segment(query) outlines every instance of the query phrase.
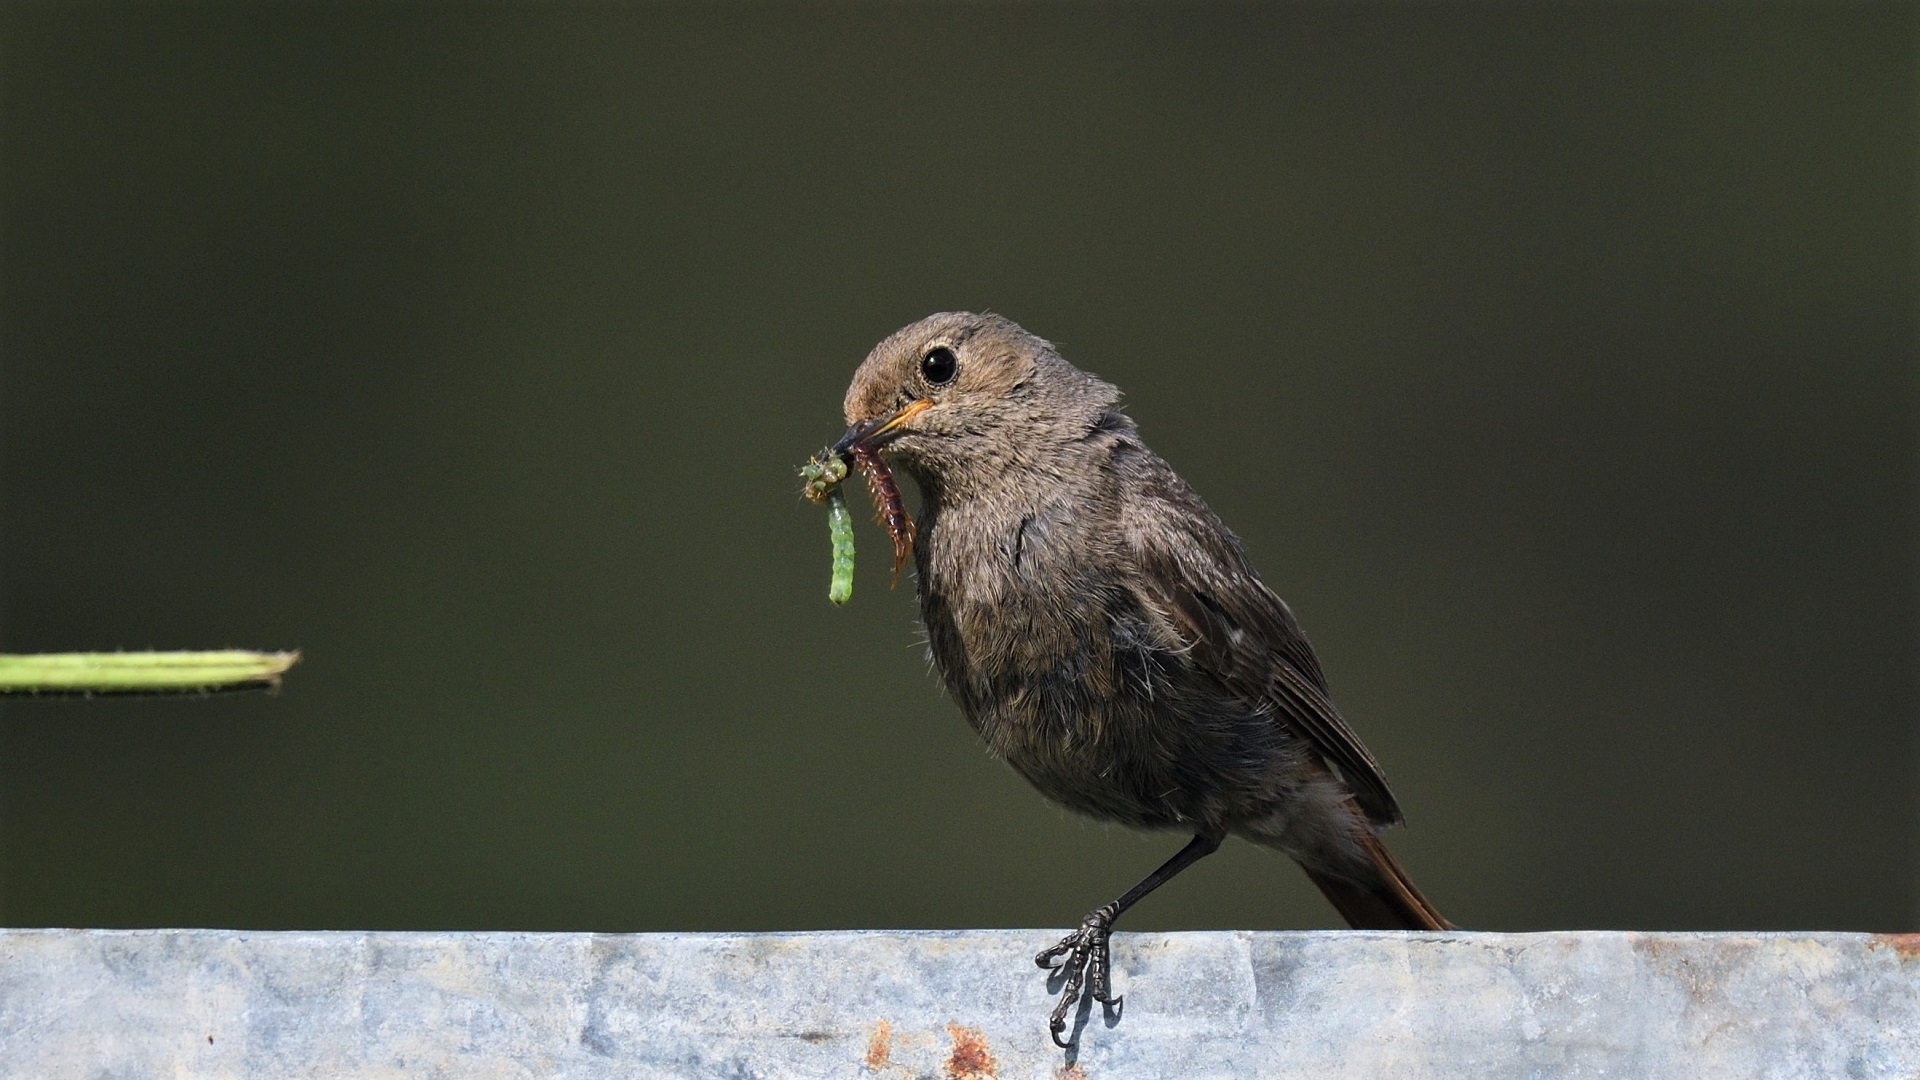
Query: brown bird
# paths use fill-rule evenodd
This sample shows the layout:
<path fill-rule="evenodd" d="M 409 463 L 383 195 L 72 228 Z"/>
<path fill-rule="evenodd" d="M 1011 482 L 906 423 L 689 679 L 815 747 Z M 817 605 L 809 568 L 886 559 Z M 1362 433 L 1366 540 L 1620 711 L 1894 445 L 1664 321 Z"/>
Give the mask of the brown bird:
<path fill-rule="evenodd" d="M 1035 959 L 1044 968 L 1065 967 L 1064 988 L 1048 1024 L 1057 1044 L 1084 984 L 1101 1003 L 1113 1003 L 1107 940 L 1118 915 L 1234 834 L 1291 855 L 1344 918 L 1356 929 L 1451 929 L 1375 834 L 1403 818 L 1380 767 L 1334 706 L 1315 654 L 1286 604 L 1262 582 L 1237 539 L 1171 467 L 1144 445 L 1114 386 L 1069 364 L 1048 342 L 997 315 L 942 312 L 906 327 L 881 342 L 858 369 L 844 401 L 849 429 L 835 449 L 880 449 L 915 479 L 922 494 L 916 561 L 919 601 L 933 661 L 967 719 L 995 753 L 1046 796 L 1082 814 L 1135 827 L 1191 831 L 1193 838 L 1180 852 Z"/>

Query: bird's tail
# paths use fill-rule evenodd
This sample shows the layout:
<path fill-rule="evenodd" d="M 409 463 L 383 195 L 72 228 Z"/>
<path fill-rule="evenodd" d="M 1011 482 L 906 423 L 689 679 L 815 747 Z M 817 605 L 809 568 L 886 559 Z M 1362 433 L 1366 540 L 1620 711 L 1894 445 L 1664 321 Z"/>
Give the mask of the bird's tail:
<path fill-rule="evenodd" d="M 1337 876 L 1301 863 L 1308 876 L 1354 929 L 1429 930 L 1446 930 L 1455 928 L 1422 894 L 1402 867 L 1377 836 L 1365 831 L 1360 841 L 1373 872 L 1368 880 L 1355 880 L 1350 876 Z"/>

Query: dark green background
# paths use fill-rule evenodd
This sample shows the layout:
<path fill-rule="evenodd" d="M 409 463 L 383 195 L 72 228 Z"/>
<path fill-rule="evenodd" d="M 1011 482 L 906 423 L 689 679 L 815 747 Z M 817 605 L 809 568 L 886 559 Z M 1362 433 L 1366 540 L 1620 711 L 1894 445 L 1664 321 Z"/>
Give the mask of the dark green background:
<path fill-rule="evenodd" d="M 869 526 L 854 604 L 829 607 L 824 518 L 797 498 L 793 467 L 839 431 L 843 384 L 874 340 L 931 310 L 992 307 L 1122 386 L 1145 434 L 1229 520 L 1313 634 L 1340 699 L 1393 778 L 1413 824 L 1392 841 L 1441 907 L 1467 927 L 1913 927 L 1916 906 L 1915 9 L 1905 6 L 761 7 L 13 5 L 0 16 L 0 506 L 6 648 L 300 646 L 308 656 L 278 698 L 6 703 L 0 714 L 1 917 L 10 924 L 658 929 L 1069 924 L 1178 846 L 1068 817 L 987 758 L 925 668 L 908 590 L 886 592 L 881 536 Z M 1279 855 L 1234 844 L 1138 909 L 1133 928 L 1333 926 L 1332 912 Z"/>

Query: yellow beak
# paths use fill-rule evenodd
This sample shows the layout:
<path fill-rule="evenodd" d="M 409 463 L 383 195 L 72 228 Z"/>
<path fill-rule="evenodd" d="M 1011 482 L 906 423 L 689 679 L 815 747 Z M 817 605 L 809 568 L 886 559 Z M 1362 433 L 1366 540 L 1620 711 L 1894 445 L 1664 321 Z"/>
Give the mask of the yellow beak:
<path fill-rule="evenodd" d="M 933 405 L 932 401 L 919 398 L 886 417 L 871 418 L 855 423 L 832 448 L 834 452 L 840 453 L 857 444 L 878 448 L 890 433 L 897 433 L 906 422 Z"/>

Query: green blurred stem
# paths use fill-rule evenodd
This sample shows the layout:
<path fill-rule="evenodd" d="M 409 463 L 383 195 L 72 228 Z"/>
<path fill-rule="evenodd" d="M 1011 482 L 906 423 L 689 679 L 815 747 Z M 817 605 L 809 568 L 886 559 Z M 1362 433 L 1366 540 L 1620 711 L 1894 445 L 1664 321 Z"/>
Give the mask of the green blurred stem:
<path fill-rule="evenodd" d="M 277 688 L 283 674 L 301 659 L 298 652 L 267 653 L 235 650 L 193 652 L 149 652 L 0 654 L 0 694 L 59 693 L 198 693 L 230 689 Z"/>

